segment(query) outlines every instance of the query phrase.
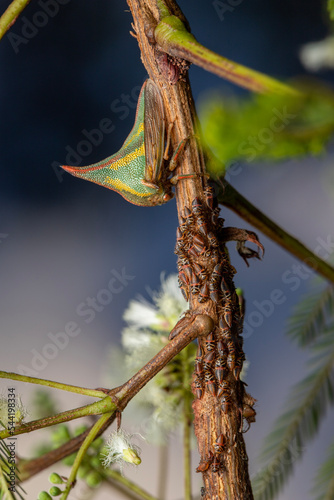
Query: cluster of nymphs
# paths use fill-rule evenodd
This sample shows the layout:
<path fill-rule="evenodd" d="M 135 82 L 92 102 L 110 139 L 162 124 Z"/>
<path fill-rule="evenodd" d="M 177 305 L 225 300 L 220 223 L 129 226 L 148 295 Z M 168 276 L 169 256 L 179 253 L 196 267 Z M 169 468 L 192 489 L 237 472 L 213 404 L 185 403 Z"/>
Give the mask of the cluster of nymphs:
<path fill-rule="evenodd" d="M 177 231 L 177 239 L 175 252 L 178 256 L 179 284 L 185 299 L 197 300 L 205 308 L 207 301 L 211 300 L 215 305 L 219 320 L 214 330 L 206 338 L 199 337 L 193 385 L 194 395 L 200 400 L 206 392 L 219 400 L 222 412 L 228 413 L 233 403 L 232 392 L 237 384 L 240 388 L 239 407 L 240 413 L 243 417 L 243 403 L 244 385 L 239 380 L 244 360 L 242 329 L 244 310 L 243 301 L 238 298 L 233 281 L 235 270 L 230 264 L 225 248 L 225 243 L 230 240 L 236 240 L 238 253 L 246 260 L 252 257 L 260 258 L 258 252 L 245 246 L 246 241 L 254 242 L 263 252 L 263 249 L 255 233 L 231 227 L 224 227 L 224 220 L 219 217 L 219 207 L 213 207 L 213 193 L 211 188 L 206 188 L 204 204 L 197 198 L 193 199 L 191 208 L 186 207 L 181 223 Z M 222 434 L 215 442 L 208 458 L 203 462 L 198 471 L 202 471 L 211 466 L 212 471 L 219 471 L 224 445 L 224 437 Z M 247 402 L 247 410 L 254 418 L 255 412 Z"/>
<path fill-rule="evenodd" d="M 213 445 L 213 454 L 210 450 L 209 456 L 206 459 L 202 460 L 196 470 L 196 472 L 204 472 L 210 468 L 213 472 L 217 472 L 221 469 L 222 454 L 224 453 L 226 446 L 226 442 L 225 438 L 222 433 L 218 438 Z"/>
<path fill-rule="evenodd" d="M 212 395 L 220 397 L 224 413 L 228 411 L 231 399 L 229 385 L 226 379 L 229 371 L 233 373 L 234 378 L 238 381 L 244 359 L 241 334 L 242 328 L 242 313 L 231 277 L 235 271 L 229 262 L 226 253 L 220 248 L 219 243 L 224 232 L 223 219 L 219 218 L 219 207 L 213 208 L 213 194 L 211 188 L 206 188 L 205 192 L 206 200 L 206 206 L 197 198 L 193 200 L 191 210 L 186 207 L 184 217 L 180 226 L 177 231 L 177 239 L 175 252 L 178 256 L 179 284 L 187 301 L 189 297 L 189 292 L 197 297 L 199 302 L 203 303 L 210 299 L 216 304 L 219 316 L 219 326 L 203 340 L 199 339 L 198 348 L 195 364 L 195 379 L 194 384 L 196 397 L 201 398 L 204 390 L 208 390 Z"/>

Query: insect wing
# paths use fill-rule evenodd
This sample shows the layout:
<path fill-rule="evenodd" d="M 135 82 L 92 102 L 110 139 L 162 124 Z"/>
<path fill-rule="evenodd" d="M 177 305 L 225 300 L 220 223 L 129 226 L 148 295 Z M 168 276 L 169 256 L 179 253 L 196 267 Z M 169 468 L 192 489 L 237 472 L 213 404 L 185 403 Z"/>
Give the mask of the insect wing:
<path fill-rule="evenodd" d="M 144 135 L 146 162 L 145 180 L 154 183 L 160 180 L 161 174 L 161 167 L 163 162 L 163 158 L 165 143 L 165 119 L 164 108 L 162 98 L 159 90 L 155 83 L 150 79 L 148 79 L 145 88 L 145 101 L 144 124 Z"/>

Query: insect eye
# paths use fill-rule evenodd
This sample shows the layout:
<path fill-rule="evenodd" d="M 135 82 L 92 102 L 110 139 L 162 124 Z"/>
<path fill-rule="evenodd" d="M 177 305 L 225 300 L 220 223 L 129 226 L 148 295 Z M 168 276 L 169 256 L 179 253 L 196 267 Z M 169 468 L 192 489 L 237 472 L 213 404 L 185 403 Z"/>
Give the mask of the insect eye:
<path fill-rule="evenodd" d="M 163 197 L 163 202 L 165 203 L 172 199 L 174 197 L 174 193 L 165 193 Z"/>

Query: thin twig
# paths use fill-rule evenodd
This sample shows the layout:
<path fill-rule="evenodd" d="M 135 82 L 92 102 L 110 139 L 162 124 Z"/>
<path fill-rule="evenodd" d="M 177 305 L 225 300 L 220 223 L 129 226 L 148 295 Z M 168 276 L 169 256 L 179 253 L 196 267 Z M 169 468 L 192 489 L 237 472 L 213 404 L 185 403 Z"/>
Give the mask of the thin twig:
<path fill-rule="evenodd" d="M 24 460 L 19 462 L 18 465 L 20 472 L 21 481 L 25 481 L 43 470 L 56 463 L 60 460 L 70 455 L 78 450 L 91 430 L 94 424 L 91 427 L 79 435 L 68 441 L 56 449 L 46 453 L 39 457 L 31 460 Z M 115 419 L 115 414 L 108 419 L 100 429 L 96 437 L 98 437 L 112 424 Z"/>
<path fill-rule="evenodd" d="M 113 402 L 117 405 L 118 410 L 123 410 L 129 402 L 149 380 L 155 376 L 167 363 L 187 345 L 197 337 L 201 335 L 207 335 L 212 328 L 212 321 L 210 317 L 203 315 L 196 315 L 198 316 L 186 317 L 181 319 L 174 329 L 178 332 L 174 339 L 168 344 L 128 381 L 120 387 L 109 392 Z M 21 480 L 25 480 L 79 449 L 81 445 L 91 430 L 91 428 L 57 449 L 47 453 L 41 457 L 28 461 L 24 461 L 20 466 Z M 96 437 L 102 434 L 115 418 L 115 413 L 105 422 Z"/>
<path fill-rule="evenodd" d="M 25 7 L 29 4 L 30 0 L 13 0 L 12 2 L 0 18 L 0 40 L 8 30 L 15 22 L 20 13 L 24 10 Z"/>
<path fill-rule="evenodd" d="M 159 496 L 157 497 L 151 495 L 136 484 L 131 481 L 127 478 L 122 475 L 118 472 L 112 469 L 104 469 L 102 472 L 99 468 L 99 473 L 105 478 L 111 486 L 116 487 L 124 493 L 126 493 L 126 497 L 138 500 L 163 500 L 163 498 Z"/>
<path fill-rule="evenodd" d="M 41 385 L 57 389 L 97 398 L 100 397 L 105 397 L 105 393 L 100 390 L 96 390 L 57 382 L 44 379 L 40 379 L 35 377 L 31 377 L 10 372 L 0 371 L 0 378 L 4 378 L 17 381 L 35 384 Z"/>
<path fill-rule="evenodd" d="M 157 355 L 142 368 L 114 394 L 113 400 L 117 402 L 117 406 L 122 411 L 128 403 L 147 383 L 152 378 L 171 360 L 194 339 L 200 336 L 204 336 L 209 334 L 213 326 L 213 321 L 209 316 L 203 315 L 196 315 L 188 317 L 182 318 L 173 330 L 178 330 L 177 334 Z M 181 327 L 178 326 L 180 323 Z"/>
<path fill-rule="evenodd" d="M 76 419 L 92 415 L 99 415 L 107 413 L 113 413 L 116 409 L 115 405 L 111 400 L 109 396 L 107 396 L 101 400 L 88 405 L 73 409 L 48 417 L 22 424 L 17 426 L 13 432 L 7 429 L 0 432 L 0 439 L 3 439 L 9 436 L 14 436 L 34 431 L 61 423 L 67 422 Z"/>
<path fill-rule="evenodd" d="M 219 179 L 217 198 L 218 202 L 231 209 L 242 218 L 258 229 L 286 250 L 301 260 L 305 264 L 331 282 L 334 283 L 334 268 L 327 263 L 310 250 L 293 236 L 283 229 L 258 209 L 244 197 L 224 179 Z"/>
<path fill-rule="evenodd" d="M 107 414 L 99 418 L 99 419 L 94 425 L 91 429 L 89 433 L 86 437 L 79 450 L 77 454 L 69 476 L 66 485 L 65 489 L 61 496 L 61 500 L 66 500 L 70 492 L 75 485 L 77 473 L 83 459 L 89 448 L 91 444 L 96 438 L 100 431 L 108 421 L 111 415 Z"/>
<path fill-rule="evenodd" d="M 201 67 L 206 70 L 249 90 L 254 92 L 297 96 L 302 94 L 299 91 L 275 79 L 264 74 L 230 60 L 212 51 L 200 44 L 192 34 L 187 29 L 184 23 L 177 17 L 169 14 L 162 2 L 158 2 L 160 5 L 160 13 L 161 19 L 155 30 L 155 38 L 161 49 L 173 57 L 182 58 Z"/>

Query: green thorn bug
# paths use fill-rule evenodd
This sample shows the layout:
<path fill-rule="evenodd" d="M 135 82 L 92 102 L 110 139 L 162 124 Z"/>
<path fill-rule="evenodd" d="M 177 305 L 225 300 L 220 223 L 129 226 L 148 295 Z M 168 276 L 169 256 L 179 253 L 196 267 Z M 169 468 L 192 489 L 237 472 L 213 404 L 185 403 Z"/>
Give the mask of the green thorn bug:
<path fill-rule="evenodd" d="M 145 206 L 154 206 L 163 204 L 173 198 L 172 185 L 177 182 L 180 176 L 175 176 L 169 179 L 170 173 L 175 169 L 178 156 L 183 149 L 187 140 L 186 138 L 179 144 L 170 161 L 168 167 L 165 165 L 169 143 L 170 132 L 172 125 L 171 123 L 166 133 L 166 121 L 162 98 L 158 87 L 151 79 L 147 79 L 142 86 L 138 101 L 134 126 L 121 148 L 118 152 L 95 164 L 80 167 L 62 166 L 63 169 L 75 176 L 94 182 L 117 192 L 128 201 L 136 205 Z M 192 174 L 180 177 L 193 177 Z"/>

